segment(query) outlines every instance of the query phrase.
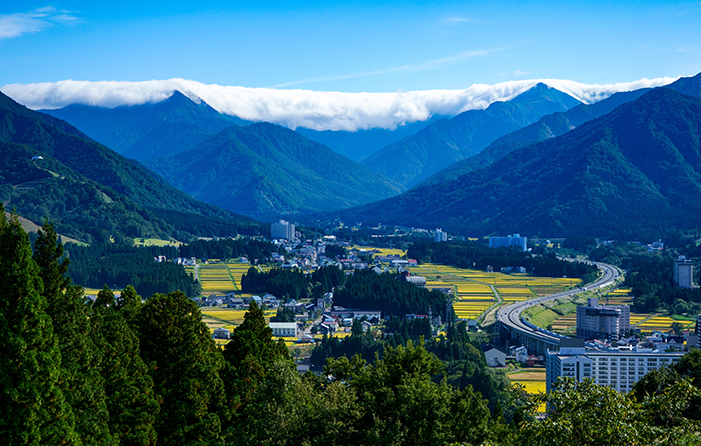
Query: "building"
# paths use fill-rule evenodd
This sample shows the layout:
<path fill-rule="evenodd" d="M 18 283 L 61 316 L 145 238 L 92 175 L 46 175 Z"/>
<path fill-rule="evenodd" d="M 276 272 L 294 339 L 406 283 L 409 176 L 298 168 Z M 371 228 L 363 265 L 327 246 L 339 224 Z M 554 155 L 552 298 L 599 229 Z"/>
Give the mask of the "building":
<path fill-rule="evenodd" d="M 283 239 L 290 240 L 294 239 L 295 235 L 295 225 L 283 220 L 281 220 L 277 223 L 271 223 L 271 239 Z"/>
<path fill-rule="evenodd" d="M 489 247 L 492 248 L 502 247 L 519 246 L 523 251 L 527 251 L 527 237 L 520 237 L 520 234 L 514 234 L 505 237 L 501 237 L 497 236 L 489 238 Z"/>
<path fill-rule="evenodd" d="M 436 228 L 434 238 L 435 242 L 446 242 L 448 237 L 447 233 L 442 231 L 440 228 Z"/>
<path fill-rule="evenodd" d="M 577 307 L 576 330 L 577 336 L 586 339 L 599 339 L 616 340 L 620 337 L 623 337 L 630 328 L 630 308 L 628 305 L 612 306 L 599 305 L 598 298 L 588 298 L 586 306 L 582 305 Z"/>
<path fill-rule="evenodd" d="M 636 382 L 648 372 L 679 361 L 684 353 L 680 352 L 660 352 L 649 349 L 629 350 L 598 350 L 586 348 L 584 338 L 570 338 L 560 340 L 560 350 L 555 352 L 547 351 L 546 358 L 546 391 L 550 392 L 558 378 L 562 376 L 572 378 L 579 382 L 586 378 L 591 378 L 596 384 L 606 386 L 620 392 L 627 392 L 631 390 Z"/>
<path fill-rule="evenodd" d="M 484 352 L 486 362 L 488 367 L 505 367 L 506 359 L 506 354 L 503 352 L 497 349 L 491 344 L 488 344 L 482 347 Z"/>
<path fill-rule="evenodd" d="M 693 288 L 693 263 L 691 260 L 687 260 L 685 256 L 679 256 L 679 258 L 674 261 L 674 280 L 677 285 L 682 288 Z"/>
<path fill-rule="evenodd" d="M 213 339 L 228 340 L 230 339 L 230 331 L 224 328 L 218 328 L 213 330 L 212 337 Z"/>
<path fill-rule="evenodd" d="M 273 336 L 280 337 L 297 337 L 297 322 L 270 322 L 269 325 L 273 332 Z"/>

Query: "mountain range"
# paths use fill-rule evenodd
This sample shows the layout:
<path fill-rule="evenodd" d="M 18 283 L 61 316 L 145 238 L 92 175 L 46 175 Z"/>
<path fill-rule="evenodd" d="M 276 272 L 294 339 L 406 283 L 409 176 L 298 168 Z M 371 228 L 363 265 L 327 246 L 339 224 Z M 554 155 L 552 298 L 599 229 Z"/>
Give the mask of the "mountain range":
<path fill-rule="evenodd" d="M 447 180 L 454 179 L 464 174 L 482 167 L 486 167 L 513 150 L 563 134 L 586 122 L 609 113 L 622 104 L 635 100 L 650 90 L 649 87 L 628 92 L 616 93 L 609 97 L 593 104 L 582 104 L 563 112 L 558 112 L 545 116 L 536 122 L 493 141 L 489 146 L 479 153 L 456 163 L 435 174 L 424 182 L 424 184 L 436 184 Z M 701 74 L 691 77 L 681 78 L 665 87 L 690 96 L 701 97 Z"/>
<path fill-rule="evenodd" d="M 403 191 L 400 186 L 322 145 L 307 139 L 292 130 L 273 124 L 257 123 L 246 127 L 231 126 L 208 138 L 192 150 L 147 162 L 148 166 L 165 177 L 171 183 L 198 199 L 235 212 L 261 219 L 273 219 L 282 215 L 341 209 L 397 195 Z"/>
<path fill-rule="evenodd" d="M 509 101 L 493 103 L 484 110 L 472 110 L 464 112 L 451 119 L 441 119 L 428 126 L 416 134 L 383 148 L 363 161 L 364 165 L 408 188 L 412 187 L 444 168 L 467 157 L 477 154 L 497 138 L 528 125 L 544 116 L 555 112 L 564 111 L 581 103 L 576 99 L 544 84 L 540 83 Z"/>
<path fill-rule="evenodd" d="M 201 100 L 193 100 L 176 90 L 169 98 L 161 102 L 111 108 L 74 104 L 58 109 L 40 111 L 70 123 L 95 140 L 123 155 L 141 161 L 153 158 L 166 156 L 192 149 L 208 137 L 232 125 L 246 125 L 251 123 L 238 118 L 220 113 Z"/>
<path fill-rule="evenodd" d="M 698 126 L 701 77 L 681 78 L 667 88 L 647 89 L 615 94 L 595 104 L 586 104 L 541 83 L 509 101 L 492 103 L 488 108 L 384 132 L 316 132 L 303 129 L 292 130 L 273 124 L 243 122 L 177 92 L 161 103 L 111 109 L 77 106 L 51 111 L 53 116 L 30 111 L 4 96 L 0 102 L 0 140 L 4 165 L 0 170 L 0 197 L 35 222 L 48 215 L 80 233 L 80 207 L 85 203 L 94 238 L 119 226 L 116 221 L 134 222 L 121 236 L 143 233 L 192 235 L 202 230 L 205 219 L 216 227 L 229 218 L 235 227 L 266 232 L 261 226 L 238 213 L 268 221 L 292 214 L 301 218 L 311 213 L 323 220 L 342 220 L 442 228 L 461 235 L 517 232 L 550 236 L 587 235 L 628 237 L 655 234 L 670 228 L 686 228 L 698 223 Z M 416 129 L 417 133 L 395 141 L 365 158 L 361 165 L 302 135 L 308 134 L 349 150 L 353 141 L 377 145 Z M 125 158 L 92 139 L 111 139 L 124 151 L 144 160 L 145 164 Z M 64 115 L 92 130 L 90 137 L 56 116 Z M 101 212 L 106 223 L 94 229 Z M 30 159 L 37 155 L 45 157 L 39 162 Z"/>
<path fill-rule="evenodd" d="M 701 223 L 701 100 L 667 88 L 657 88 L 630 102 L 622 104 L 609 113 L 585 123 L 562 135 L 516 149 L 492 164 L 443 182 L 417 187 L 400 196 L 361 207 L 332 214 L 327 217 L 372 223 L 378 222 L 426 227 L 439 227 L 462 234 L 521 233 L 555 236 L 587 235 L 620 237 L 624 239 L 654 235 L 676 228 L 680 229 L 696 227 Z M 687 92 L 693 91 L 699 76 L 685 81 Z"/>
<path fill-rule="evenodd" d="M 262 230 L 261 225 L 253 220 L 198 201 L 178 190 L 136 161 L 125 158 L 93 140 L 66 122 L 51 116 L 30 110 L 0 93 L 0 197 L 7 208 L 16 210 L 21 216 L 40 224 L 46 218 L 55 223 L 59 232 L 82 241 L 104 240 L 146 236 L 171 237 L 190 237 L 194 235 L 236 235 L 239 231 L 258 235 Z"/>

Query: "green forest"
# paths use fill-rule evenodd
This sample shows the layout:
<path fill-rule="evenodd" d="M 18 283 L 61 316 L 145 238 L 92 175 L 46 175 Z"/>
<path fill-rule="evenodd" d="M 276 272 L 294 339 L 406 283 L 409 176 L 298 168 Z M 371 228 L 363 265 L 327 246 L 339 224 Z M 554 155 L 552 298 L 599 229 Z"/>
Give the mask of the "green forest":
<path fill-rule="evenodd" d="M 629 395 L 585 382 L 562 381 L 550 395 L 531 398 L 518 388 L 509 389 L 504 382 L 493 383 L 493 390 L 485 389 L 480 354 L 461 326 L 454 326 L 443 338 L 413 341 L 425 328 L 392 322 L 406 337 L 395 345 L 385 345 L 371 362 L 359 355 L 327 358 L 323 376 L 298 373 L 284 343 L 274 341 L 261 309 L 253 304 L 223 350 L 215 344 L 196 304 L 180 291 L 155 295 L 144 301 L 131 286 L 117 295 L 105 286 L 94 302 L 85 299 L 82 288 L 73 284 L 69 274 L 69 261 L 53 227 L 46 223 L 32 246 L 16 217 L 0 213 L 0 338 L 0 437 L 6 445 L 506 445 L 697 444 L 701 439 L 701 352 L 694 350 L 674 366 L 646 375 Z M 542 421 L 535 416 L 539 403 L 548 403 L 548 417 Z M 362 336 L 356 328 L 353 338 Z"/>

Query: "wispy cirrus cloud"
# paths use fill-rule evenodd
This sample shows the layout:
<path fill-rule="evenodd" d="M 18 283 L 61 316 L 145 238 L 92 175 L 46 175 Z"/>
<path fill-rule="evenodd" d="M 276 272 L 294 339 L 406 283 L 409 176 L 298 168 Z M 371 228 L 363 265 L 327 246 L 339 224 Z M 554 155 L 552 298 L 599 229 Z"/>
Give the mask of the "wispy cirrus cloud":
<path fill-rule="evenodd" d="M 513 72 L 513 75 L 518 76 L 522 76 L 526 75 L 530 73 L 530 71 L 523 71 L 519 69 L 518 69 Z"/>
<path fill-rule="evenodd" d="M 37 32 L 44 30 L 53 25 L 59 23 L 74 22 L 79 20 L 71 11 L 59 10 L 52 6 L 46 7 L 23 13 L 4 14 L 0 16 L 0 39 L 7 39 L 17 37 L 25 34 Z"/>
<path fill-rule="evenodd" d="M 472 18 L 458 17 L 450 17 L 445 19 L 446 22 L 458 24 L 456 23 L 477 23 L 477 20 L 471 19 Z"/>
<path fill-rule="evenodd" d="M 291 128 L 304 127 L 319 130 L 340 130 L 355 131 L 360 129 L 383 128 L 391 129 L 407 123 L 426 120 L 435 115 L 456 115 L 466 110 L 483 109 L 496 101 L 507 101 L 542 82 L 587 103 L 596 102 L 616 92 L 669 84 L 677 79 L 668 77 L 613 84 L 589 85 L 567 80 L 547 79 L 515 80 L 492 85 L 474 84 L 463 90 L 430 90 L 384 93 L 353 93 L 291 89 L 253 88 L 208 84 L 182 79 L 157 80 L 137 82 L 109 81 L 92 82 L 68 80 L 52 83 L 12 84 L 2 87 L 2 92 L 30 108 L 59 108 L 71 104 L 81 104 L 108 107 L 160 102 L 167 99 L 176 89 L 196 101 L 203 100 L 219 112 L 240 117 L 248 120 L 273 122 Z"/>
<path fill-rule="evenodd" d="M 343 75 L 313 78 L 283 83 L 270 86 L 269 88 L 278 88 L 314 82 L 328 82 L 393 73 L 396 72 L 418 72 L 438 69 L 469 58 L 487 55 L 508 49 L 513 48 L 513 46 L 482 50 L 467 50 L 454 55 L 443 58 L 422 62 L 364 72 L 360 72 Z"/>

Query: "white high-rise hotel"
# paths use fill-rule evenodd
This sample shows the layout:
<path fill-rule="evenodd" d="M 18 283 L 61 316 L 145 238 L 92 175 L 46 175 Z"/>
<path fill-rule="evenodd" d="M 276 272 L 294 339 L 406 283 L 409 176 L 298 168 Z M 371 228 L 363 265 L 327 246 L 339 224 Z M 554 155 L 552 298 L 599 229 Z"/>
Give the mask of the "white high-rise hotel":
<path fill-rule="evenodd" d="M 576 330 L 577 336 L 587 339 L 617 339 L 625 334 L 630 328 L 630 307 L 627 305 L 614 306 L 600 305 L 598 298 L 588 298 L 586 307 L 582 305 L 577 307 L 576 318 Z"/>
<path fill-rule="evenodd" d="M 648 372 L 679 361 L 684 352 L 634 351 L 604 351 L 585 348 L 585 342 L 582 338 L 561 339 L 560 351 L 554 352 L 548 351 L 546 357 L 546 391 L 550 392 L 557 379 L 562 376 L 573 378 L 579 382 L 586 378 L 592 378 L 596 384 L 609 387 L 620 392 L 627 392 L 631 390 L 634 384 Z"/>
<path fill-rule="evenodd" d="M 283 220 L 280 220 L 279 223 L 275 223 L 271 224 L 271 239 L 283 239 L 290 240 L 294 239 L 295 233 L 295 225 Z"/>
<path fill-rule="evenodd" d="M 679 256 L 679 258 L 674 261 L 674 280 L 677 285 L 682 288 L 693 288 L 693 263 L 691 260 L 687 260 L 685 256 Z"/>

